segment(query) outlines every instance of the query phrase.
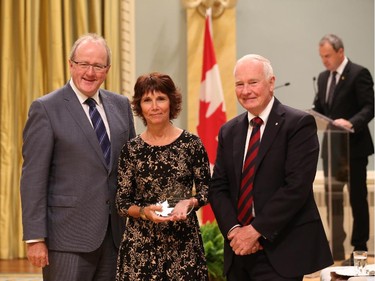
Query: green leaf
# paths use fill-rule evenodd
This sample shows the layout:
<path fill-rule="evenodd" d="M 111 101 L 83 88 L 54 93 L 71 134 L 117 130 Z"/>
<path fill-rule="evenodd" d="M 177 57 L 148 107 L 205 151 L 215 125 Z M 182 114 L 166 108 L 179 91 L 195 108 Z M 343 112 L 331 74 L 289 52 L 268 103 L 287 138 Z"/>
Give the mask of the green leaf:
<path fill-rule="evenodd" d="M 216 221 L 212 222 L 208 222 L 200 227 L 203 241 L 208 270 L 210 278 L 216 281 L 225 281 L 226 279 L 223 274 L 224 262 L 224 239 L 221 233 Z"/>

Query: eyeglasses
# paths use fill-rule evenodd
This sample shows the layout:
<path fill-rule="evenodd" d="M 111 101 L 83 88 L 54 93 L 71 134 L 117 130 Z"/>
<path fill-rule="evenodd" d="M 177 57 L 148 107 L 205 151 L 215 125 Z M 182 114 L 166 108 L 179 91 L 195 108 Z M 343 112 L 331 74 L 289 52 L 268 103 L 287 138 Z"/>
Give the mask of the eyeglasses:
<path fill-rule="evenodd" d="M 84 62 L 76 62 L 78 61 L 70 60 L 74 63 L 82 70 L 88 70 L 90 66 L 94 69 L 95 72 L 105 72 L 108 66 L 99 64 L 91 64 Z"/>

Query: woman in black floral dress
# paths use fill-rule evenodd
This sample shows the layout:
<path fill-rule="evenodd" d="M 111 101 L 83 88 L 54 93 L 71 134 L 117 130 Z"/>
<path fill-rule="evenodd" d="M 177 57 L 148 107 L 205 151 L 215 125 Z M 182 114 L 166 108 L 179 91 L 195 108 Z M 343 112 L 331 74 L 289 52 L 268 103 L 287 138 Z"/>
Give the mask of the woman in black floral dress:
<path fill-rule="evenodd" d="M 152 73 L 139 77 L 135 85 L 132 105 L 136 115 L 140 116 L 146 126 L 146 130 L 135 138 L 124 145 L 120 156 L 119 163 L 118 189 L 116 201 L 119 214 L 127 218 L 127 225 L 120 248 L 118 257 L 116 281 L 131 280 L 168 280 L 195 281 L 208 280 L 208 276 L 205 255 L 198 221 L 195 211 L 200 207 L 207 204 L 208 186 L 210 178 L 210 170 L 207 154 L 200 139 L 194 135 L 173 125 L 171 121 L 176 118 L 181 110 L 181 94 L 169 76 L 161 73 Z M 168 215 L 159 203 L 166 201 L 170 203 L 179 202 Z"/>

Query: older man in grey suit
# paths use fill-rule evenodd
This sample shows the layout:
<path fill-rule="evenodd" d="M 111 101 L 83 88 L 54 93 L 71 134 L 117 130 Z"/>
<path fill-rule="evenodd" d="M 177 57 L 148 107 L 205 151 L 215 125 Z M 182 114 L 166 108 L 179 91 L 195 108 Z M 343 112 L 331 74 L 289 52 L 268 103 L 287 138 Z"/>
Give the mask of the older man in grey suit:
<path fill-rule="evenodd" d="M 21 191 L 23 226 L 23 237 L 27 244 L 27 257 L 34 266 L 42 267 L 44 280 L 80 281 L 85 280 L 115 280 L 117 250 L 124 227 L 124 221 L 119 218 L 115 209 L 114 199 L 116 192 L 117 164 L 120 151 L 123 144 L 135 135 L 133 117 L 128 98 L 99 88 L 107 76 L 111 62 L 110 50 L 102 37 L 95 34 L 87 34 L 78 39 L 73 46 L 69 61 L 71 79 L 65 86 L 34 101 L 30 107 L 28 119 L 24 131 L 23 156 L 24 160 L 21 181 Z"/>

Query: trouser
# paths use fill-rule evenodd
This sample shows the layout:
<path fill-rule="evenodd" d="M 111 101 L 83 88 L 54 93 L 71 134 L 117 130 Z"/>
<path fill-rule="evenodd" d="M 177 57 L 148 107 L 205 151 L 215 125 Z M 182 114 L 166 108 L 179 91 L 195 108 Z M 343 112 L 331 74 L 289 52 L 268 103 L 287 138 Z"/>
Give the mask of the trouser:
<path fill-rule="evenodd" d="M 351 244 L 355 250 L 367 250 L 367 242 L 369 239 L 369 208 L 367 196 L 368 196 L 367 181 L 367 168 L 368 161 L 367 156 L 363 158 L 355 158 L 350 160 L 350 178 L 349 193 L 350 203 L 352 208 L 353 224 L 353 228 L 351 240 Z"/>
<path fill-rule="evenodd" d="M 116 272 L 117 250 L 114 244 L 112 236 L 111 227 L 109 226 L 105 237 L 100 247 L 95 251 L 87 253 L 66 252 L 56 251 L 49 251 L 49 265 L 43 268 L 43 281 L 114 281 Z"/>
<path fill-rule="evenodd" d="M 232 264 L 227 275 L 227 281 L 268 281 L 272 280 L 285 281 L 302 281 L 304 276 L 299 276 L 291 278 L 284 277 L 278 274 L 270 263 L 266 255 L 263 250 L 261 250 L 254 254 L 242 256 L 235 255 L 233 258 Z"/>
<path fill-rule="evenodd" d="M 367 250 L 367 242 L 369 238 L 369 208 L 367 198 L 366 168 L 368 163 L 367 157 L 361 158 L 353 158 L 349 160 L 349 165 L 348 174 L 338 176 L 340 168 L 336 167 L 331 167 L 333 171 L 331 181 L 331 189 L 328 185 L 328 164 L 324 160 L 324 171 L 326 178 L 325 186 L 326 194 L 325 198 L 328 208 L 327 217 L 329 226 L 330 224 L 331 234 L 329 237 L 332 241 L 332 253 L 335 260 L 345 259 L 344 242 L 346 235 L 343 225 L 344 220 L 343 197 L 343 190 L 346 183 L 349 182 L 348 188 L 350 204 L 351 204 L 353 220 L 351 243 L 355 250 Z"/>

